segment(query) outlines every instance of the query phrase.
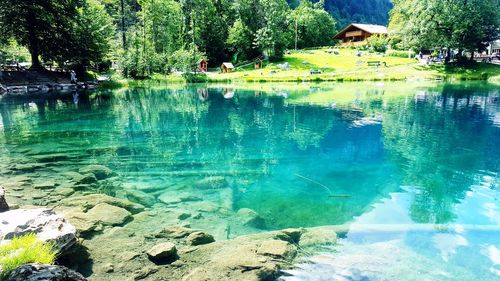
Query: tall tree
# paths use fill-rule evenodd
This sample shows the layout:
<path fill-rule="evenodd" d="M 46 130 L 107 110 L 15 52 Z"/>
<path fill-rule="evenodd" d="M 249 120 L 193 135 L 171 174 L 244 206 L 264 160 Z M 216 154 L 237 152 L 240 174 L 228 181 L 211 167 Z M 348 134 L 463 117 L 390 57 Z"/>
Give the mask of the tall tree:
<path fill-rule="evenodd" d="M 104 60 L 107 55 L 110 51 L 111 46 L 110 44 L 116 32 L 116 28 L 110 15 L 105 10 L 104 6 L 96 0 L 86 0 L 83 7 L 79 8 L 76 24 L 72 31 L 73 37 L 72 51 L 66 56 L 66 60 L 72 60 L 73 62 L 81 67 L 94 63 L 95 64 L 99 63 Z"/>
<path fill-rule="evenodd" d="M 323 2 L 321 1 L 314 5 L 310 0 L 302 0 L 299 6 L 290 13 L 290 20 L 289 18 L 290 26 L 294 33 L 294 39 L 298 48 L 314 47 L 331 45 L 333 42 L 333 38 L 336 32 L 335 23 L 333 19 L 323 8 Z"/>
<path fill-rule="evenodd" d="M 29 0 L 2 0 L 0 3 L 0 34 L 6 38 L 13 37 L 21 44 L 27 46 L 31 55 L 32 68 L 41 68 L 40 57 L 46 54 L 60 51 L 64 52 L 72 42 L 71 30 L 78 15 L 78 9 L 82 4 L 82 0 L 39 0 L 35 1 Z M 54 44 L 57 44 L 57 49 L 52 49 Z"/>
<path fill-rule="evenodd" d="M 251 30 L 245 25 L 241 19 L 237 19 L 232 26 L 229 31 L 228 39 L 227 40 L 227 44 L 236 55 L 236 58 L 249 59 L 256 53 L 253 47 L 253 34 Z"/>
<path fill-rule="evenodd" d="M 255 46 L 272 59 L 276 58 L 276 59 L 280 58 L 283 54 L 290 41 L 291 35 L 288 26 L 287 13 L 289 12 L 289 8 L 285 0 L 260 0 L 260 3 L 264 12 L 263 25 L 256 33 L 254 41 Z"/>
<path fill-rule="evenodd" d="M 407 47 L 426 48 L 441 48 L 456 49 L 460 51 L 465 50 L 472 52 L 476 50 L 484 43 L 497 39 L 499 36 L 500 11 L 499 13 L 500 0 L 394 0 L 394 9 L 391 13 L 391 18 L 390 27 L 395 29 L 395 36 L 401 39 L 403 45 Z"/>

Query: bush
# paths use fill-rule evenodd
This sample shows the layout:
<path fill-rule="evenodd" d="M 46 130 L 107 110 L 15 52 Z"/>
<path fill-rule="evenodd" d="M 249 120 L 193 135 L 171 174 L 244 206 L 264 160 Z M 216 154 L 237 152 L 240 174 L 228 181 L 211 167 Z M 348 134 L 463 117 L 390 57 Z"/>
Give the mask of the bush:
<path fill-rule="evenodd" d="M 367 42 L 371 49 L 372 49 L 376 52 L 380 52 L 382 53 L 386 51 L 387 49 L 387 45 L 389 44 L 387 36 L 381 35 L 373 35 L 367 39 Z"/>
<path fill-rule="evenodd" d="M 387 50 L 386 53 L 387 56 L 396 57 L 408 58 L 408 51 L 394 50 Z M 412 51 L 411 54 L 410 58 L 412 58 L 416 55 L 414 51 Z"/>
<path fill-rule="evenodd" d="M 186 82 L 191 83 L 204 83 L 208 81 L 208 78 L 206 74 L 202 73 L 185 73 L 181 75 L 185 80 Z"/>
<path fill-rule="evenodd" d="M 56 254 L 52 245 L 43 242 L 38 239 L 35 234 L 30 234 L 22 237 L 16 237 L 6 244 L 0 247 L 0 265 L 1 269 L 0 276 L 0 280 L 4 280 L 11 272 L 22 265 L 30 263 L 53 264 L 56 256 Z"/>

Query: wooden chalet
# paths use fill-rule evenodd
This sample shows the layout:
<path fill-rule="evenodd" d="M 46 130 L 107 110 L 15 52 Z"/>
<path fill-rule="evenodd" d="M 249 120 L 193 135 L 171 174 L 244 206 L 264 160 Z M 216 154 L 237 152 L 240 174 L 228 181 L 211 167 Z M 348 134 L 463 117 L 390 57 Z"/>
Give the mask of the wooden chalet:
<path fill-rule="evenodd" d="M 344 43 L 349 43 L 364 42 L 365 40 L 373 35 L 379 34 L 386 35 L 388 34 L 387 27 L 380 25 L 364 24 L 360 24 L 352 23 L 335 35 L 334 39 L 340 39 Z"/>
<path fill-rule="evenodd" d="M 225 73 L 232 72 L 235 68 L 233 64 L 229 62 L 224 62 L 223 64 L 222 62 L 221 69 L 223 73 Z"/>
<path fill-rule="evenodd" d="M 201 59 L 200 61 L 199 59 L 198 65 L 198 69 L 199 71 L 204 73 L 208 71 L 208 60 L 206 59 Z"/>

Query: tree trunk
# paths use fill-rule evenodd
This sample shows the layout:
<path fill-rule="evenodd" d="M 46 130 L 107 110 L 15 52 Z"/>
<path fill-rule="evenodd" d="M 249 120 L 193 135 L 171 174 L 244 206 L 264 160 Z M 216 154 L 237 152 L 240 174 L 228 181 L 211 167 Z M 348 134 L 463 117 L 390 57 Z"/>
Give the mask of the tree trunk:
<path fill-rule="evenodd" d="M 6 201 L 5 196 L 5 192 L 3 188 L 1 186 L 0 188 L 0 212 L 4 212 L 9 210 L 9 207 Z"/>
<path fill-rule="evenodd" d="M 472 50 L 471 53 L 470 61 L 473 61 L 474 59 L 474 50 Z"/>
<path fill-rule="evenodd" d="M 121 7 L 121 23 L 122 41 L 122 46 L 125 51 L 127 49 L 126 45 L 126 41 L 125 24 L 125 6 L 124 1 L 126 0 L 122 0 L 120 1 Z"/>
<path fill-rule="evenodd" d="M 449 63 L 451 59 L 451 51 L 449 47 L 445 49 L 447 50 L 447 51 L 445 59 L 445 64 Z"/>
<path fill-rule="evenodd" d="M 34 69 L 38 69 L 42 68 L 39 58 L 40 53 L 39 46 L 39 41 L 37 37 L 36 31 L 37 27 L 36 24 L 36 20 L 34 12 L 30 9 L 27 14 L 28 32 L 28 40 L 29 50 L 31 57 L 32 64 L 31 68 Z"/>

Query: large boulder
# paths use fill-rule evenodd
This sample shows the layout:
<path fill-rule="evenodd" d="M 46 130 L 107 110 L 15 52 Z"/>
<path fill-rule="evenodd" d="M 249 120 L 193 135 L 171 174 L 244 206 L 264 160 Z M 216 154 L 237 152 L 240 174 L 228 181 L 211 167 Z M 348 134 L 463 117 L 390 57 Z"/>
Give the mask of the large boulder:
<path fill-rule="evenodd" d="M 319 227 L 309 228 L 301 235 L 299 245 L 302 247 L 306 247 L 315 246 L 322 245 L 320 246 L 336 244 L 337 240 L 337 233 L 338 229 L 332 226 L 323 226 Z"/>
<path fill-rule="evenodd" d="M 86 173 L 88 174 L 80 174 L 74 178 L 73 179 L 75 184 L 78 185 L 83 185 L 92 184 L 97 182 L 97 179 L 94 174 L 90 173 Z"/>
<path fill-rule="evenodd" d="M 23 209 L 11 210 L 6 212 L 0 213 L 0 240 L 9 240 L 14 237 L 32 233 L 36 234 L 39 240 L 53 242 L 57 249 L 61 252 L 66 251 L 76 243 L 76 228 L 68 222 L 65 218 L 48 209 L 39 208 L 37 209 Z"/>
<path fill-rule="evenodd" d="M 274 257 L 278 258 L 289 259 L 294 258 L 297 252 L 296 247 L 288 242 L 280 240 L 268 240 L 264 241 L 258 249 L 257 254 L 261 255 Z"/>
<path fill-rule="evenodd" d="M 132 216 L 130 212 L 122 208 L 118 207 L 105 203 L 100 203 L 89 210 L 86 214 L 88 216 L 89 220 L 98 222 L 106 226 L 118 226 L 124 224 L 132 218 Z"/>
<path fill-rule="evenodd" d="M 18 268 L 12 272 L 9 276 L 6 281 L 72 281 L 85 281 L 88 280 L 79 273 L 62 266 L 51 265 L 31 264 L 27 264 Z"/>
<path fill-rule="evenodd" d="M 265 222 L 264 220 L 258 213 L 251 209 L 247 208 L 243 208 L 239 209 L 236 215 L 239 222 L 240 221 L 243 225 L 261 229 L 265 228 Z"/>
<path fill-rule="evenodd" d="M 278 231 L 274 238 L 285 241 L 295 244 L 298 244 L 301 239 L 302 234 L 305 232 L 305 229 L 288 228 L 290 229 L 284 229 L 280 231 Z"/>
<path fill-rule="evenodd" d="M 113 171 L 107 167 L 106 166 L 98 165 L 89 165 L 79 169 L 79 173 L 84 174 L 92 174 L 99 180 L 105 179 L 114 175 Z"/>
<path fill-rule="evenodd" d="M 151 260 L 156 263 L 170 263 L 174 261 L 178 258 L 177 251 L 175 244 L 168 242 L 164 242 L 166 243 L 161 243 L 154 246 L 146 252 L 150 260 Z"/>
<path fill-rule="evenodd" d="M 207 233 L 201 231 L 197 231 L 188 235 L 187 240 L 189 244 L 194 246 L 199 245 L 207 244 L 210 243 L 215 242 L 215 240 L 213 236 Z"/>

